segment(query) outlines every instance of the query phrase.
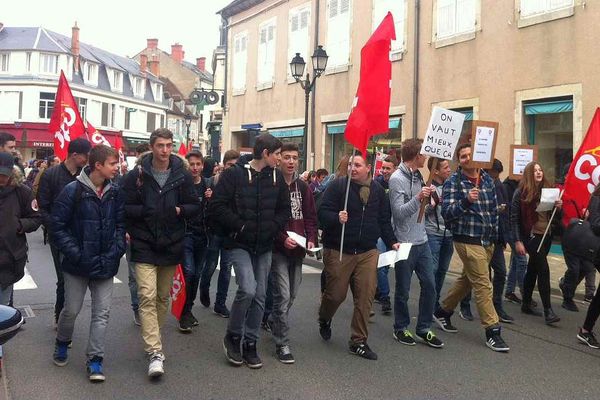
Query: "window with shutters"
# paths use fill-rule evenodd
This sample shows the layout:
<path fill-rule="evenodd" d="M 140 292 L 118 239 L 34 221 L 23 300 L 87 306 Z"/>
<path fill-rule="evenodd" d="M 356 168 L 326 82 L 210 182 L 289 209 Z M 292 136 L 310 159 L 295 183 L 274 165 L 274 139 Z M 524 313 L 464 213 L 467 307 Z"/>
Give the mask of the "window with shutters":
<path fill-rule="evenodd" d="M 350 56 L 350 22 L 352 6 L 351 0 L 328 0 L 327 7 L 327 45 L 326 50 L 329 56 L 327 67 L 328 71 L 334 71 L 348 65 Z"/>
<path fill-rule="evenodd" d="M 437 0 L 437 24 L 436 35 L 437 39 L 442 39 L 461 34 L 475 31 L 476 23 L 475 0 Z"/>
<path fill-rule="evenodd" d="M 247 55 L 248 39 L 248 35 L 246 31 L 235 34 L 233 41 L 233 75 L 232 84 L 234 92 L 244 91 L 246 86 Z"/>
<path fill-rule="evenodd" d="M 402 52 L 406 49 L 406 18 L 407 8 L 406 4 L 407 0 L 373 0 L 373 13 L 372 30 L 374 31 L 379 25 L 387 14 L 388 11 L 391 12 L 394 20 L 396 39 L 391 44 L 391 55 Z"/>
<path fill-rule="evenodd" d="M 7 72 L 9 71 L 9 67 L 10 53 L 0 53 L 0 72 Z"/>
<path fill-rule="evenodd" d="M 41 53 L 40 56 L 40 73 L 45 74 L 58 74 L 58 55 L 53 54 L 49 54 Z"/>
<path fill-rule="evenodd" d="M 310 65 L 309 42 L 309 37 L 311 17 L 311 4 L 307 2 L 307 4 L 291 9 L 289 13 L 288 55 L 287 59 L 291 61 L 298 52 L 309 66 Z M 288 64 L 286 64 L 287 74 L 288 78 L 291 79 L 291 71 Z"/>
<path fill-rule="evenodd" d="M 261 89 L 271 87 L 274 80 L 275 65 L 276 35 L 276 19 L 272 19 L 259 25 L 258 36 L 258 53 L 257 76 L 257 89 Z"/>
<path fill-rule="evenodd" d="M 518 26 L 523 27 L 539 23 L 572 16 L 574 13 L 575 0 L 519 0 L 518 4 L 519 10 L 518 8 L 519 17 Z"/>

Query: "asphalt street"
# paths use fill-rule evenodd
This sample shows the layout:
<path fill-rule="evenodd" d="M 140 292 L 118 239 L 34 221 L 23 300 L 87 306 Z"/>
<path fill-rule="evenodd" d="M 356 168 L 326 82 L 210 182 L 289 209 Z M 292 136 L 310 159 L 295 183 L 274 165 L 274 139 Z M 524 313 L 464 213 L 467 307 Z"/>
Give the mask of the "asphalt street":
<path fill-rule="evenodd" d="M 51 363 L 55 333 L 52 325 L 55 279 L 49 247 L 42 245 L 41 233 L 30 234 L 30 262 L 27 266 L 30 276 L 15 293 L 15 306 L 29 306 L 35 316 L 28 318 L 24 329 L 4 347 L 4 369 L 10 399 L 323 399 L 557 399 L 596 398 L 600 352 L 579 343 L 576 338 L 577 328 L 584 320 L 586 307 L 582 304 L 580 313 L 571 313 L 562 309 L 558 298 L 553 298 L 555 311 L 563 319 L 554 327 L 545 326 L 541 318 L 522 315 L 517 305 L 507 304 L 505 309 L 516 318 L 516 323 L 503 326 L 503 336 L 512 349 L 508 354 L 495 353 L 485 347 L 483 330 L 478 321 L 466 322 L 455 316 L 453 321 L 460 331 L 456 335 L 435 330 L 446 345 L 443 349 L 434 349 L 421 344 L 410 347 L 397 343 L 392 337 L 393 316 L 382 316 L 375 304 L 377 314 L 370 325 L 369 345 L 379 354 L 379 361 L 369 361 L 347 353 L 352 305 L 350 293 L 333 321 L 333 336 L 330 342 L 323 342 L 318 333 L 316 318 L 320 292 L 318 269 L 306 267 L 300 292 L 292 311 L 291 347 L 297 361 L 292 365 L 284 365 L 275 360 L 273 340 L 264 331 L 258 347 L 265 366 L 259 370 L 227 365 L 221 345 L 227 321 L 197 303 L 193 311 L 201 323 L 190 335 L 178 333 L 175 319 L 171 316 L 163 328 L 166 374 L 160 381 L 152 382 L 146 377 L 147 361 L 144 356 L 139 328 L 133 324 L 127 281 L 127 269 L 124 259 L 115 286 L 107 339 L 105 365 L 106 383 L 90 384 L 85 371 L 85 355 L 90 315 L 88 300 L 77 321 L 69 365 L 61 368 Z M 409 306 L 413 315 L 413 332 L 418 303 L 418 281 L 414 278 Z M 232 298 L 236 287 L 232 278 L 228 305 Z M 214 300 L 216 274 L 210 291 Z M 389 277 L 393 287 L 393 269 Z"/>

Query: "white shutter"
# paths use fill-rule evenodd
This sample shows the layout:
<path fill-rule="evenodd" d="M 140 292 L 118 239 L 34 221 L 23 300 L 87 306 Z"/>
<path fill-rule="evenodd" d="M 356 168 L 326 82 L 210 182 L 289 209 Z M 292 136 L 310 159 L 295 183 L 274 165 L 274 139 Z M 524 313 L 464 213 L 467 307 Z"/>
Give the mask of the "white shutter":
<path fill-rule="evenodd" d="M 276 37 L 275 22 L 267 23 L 259 27 L 259 37 L 258 58 L 258 62 L 257 66 L 258 70 L 258 84 L 272 82 L 274 77 L 275 53 L 275 35 Z"/>
<path fill-rule="evenodd" d="M 470 32 L 474 31 L 475 27 L 475 0 L 457 0 L 456 13 L 456 33 L 461 33 Z"/>
<path fill-rule="evenodd" d="M 306 7 L 301 9 L 292 9 L 290 12 L 290 29 L 288 41 L 288 63 L 298 52 L 302 56 L 306 63 L 309 64 L 309 35 L 310 7 Z M 291 71 L 288 64 L 286 64 L 287 73 L 288 77 L 291 77 Z"/>
<path fill-rule="evenodd" d="M 10 121 L 12 122 L 20 118 L 19 113 L 19 102 L 20 92 L 0 92 L 0 121 Z"/>
<path fill-rule="evenodd" d="M 329 3 L 329 17 L 330 19 L 336 17 L 338 14 L 338 0 L 330 0 Z"/>
<path fill-rule="evenodd" d="M 275 62 L 276 42 L 276 29 L 275 24 L 269 26 L 268 31 L 267 55 L 266 64 L 267 74 L 266 78 L 267 78 L 266 82 L 270 82 L 274 81 Z"/>
<path fill-rule="evenodd" d="M 392 13 L 394 21 L 396 34 L 396 40 L 392 41 L 391 45 L 392 53 L 404 49 L 405 40 L 404 35 L 405 26 L 406 4 L 406 0 L 373 0 L 373 11 L 372 32 L 377 28 L 389 11 Z"/>
<path fill-rule="evenodd" d="M 246 80 L 247 47 L 247 38 L 246 34 L 242 34 L 234 36 L 234 45 L 233 68 L 233 88 L 240 90 L 245 88 Z"/>
<path fill-rule="evenodd" d="M 544 12 L 546 8 L 547 0 L 521 0 L 520 5 L 520 12 L 522 17 L 526 17 L 542 13 Z"/>
<path fill-rule="evenodd" d="M 438 39 L 454 35 L 455 29 L 455 12 L 456 0 L 438 0 L 437 5 L 437 27 L 436 31 Z"/>
<path fill-rule="evenodd" d="M 390 5 L 392 2 L 388 0 L 373 0 L 372 23 L 372 32 L 376 29 L 381 22 L 385 16 L 388 10 L 390 10 Z"/>
<path fill-rule="evenodd" d="M 264 26 L 259 28 L 259 40 L 257 58 L 258 58 L 257 63 L 257 71 L 258 83 L 262 83 L 266 81 L 266 77 L 267 73 L 265 66 L 266 62 L 266 52 L 267 48 L 266 44 L 267 34 L 267 28 L 268 27 Z"/>

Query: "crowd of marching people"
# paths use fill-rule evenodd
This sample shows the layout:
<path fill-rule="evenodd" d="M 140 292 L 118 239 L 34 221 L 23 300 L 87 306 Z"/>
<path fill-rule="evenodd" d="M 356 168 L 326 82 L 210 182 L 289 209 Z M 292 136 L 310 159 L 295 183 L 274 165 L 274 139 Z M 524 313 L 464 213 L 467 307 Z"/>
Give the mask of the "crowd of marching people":
<path fill-rule="evenodd" d="M 449 160 L 429 158 L 421 154 L 422 140 L 408 139 L 381 163 L 381 173 L 376 176 L 370 155 L 357 153 L 343 158 L 334 174 L 324 169 L 299 173 L 300 149 L 265 133 L 257 137 L 251 155 L 228 150 L 220 164 L 192 150 L 183 157 L 174 153 L 173 133 L 163 127 L 153 132 L 147 145 L 138 146 L 136 166 L 128 168 L 115 149 L 79 138 L 70 141 L 66 159 L 35 160 L 25 167 L 15 150 L 15 137 L 0 132 L 0 249 L 0 304 L 13 305 L 13 284 L 23 277 L 27 256 L 27 234 L 43 226 L 47 233 L 57 279 L 54 318 L 56 334 L 53 362 L 58 366 L 67 365 L 76 319 L 80 314 L 87 290 L 91 295 L 91 321 L 86 354 L 86 371 L 91 381 L 104 381 L 105 336 L 110 313 L 113 282 L 124 254 L 127 260 L 133 322 L 140 326 L 144 352 L 148 358 L 148 376 L 155 378 L 164 374 L 165 351 L 160 331 L 169 310 L 172 282 L 178 265 L 182 266 L 187 296 L 177 326 L 182 333 L 191 333 L 199 323 L 193 313 L 195 299 L 228 321 L 221 346 L 229 363 L 257 369 L 264 365 L 256 347 L 262 328 L 273 335 L 276 359 L 285 364 L 295 363 L 289 332 L 294 324 L 290 312 L 301 286 L 303 260 L 307 255 L 322 257 L 321 296 L 315 327 L 324 341 L 331 340 L 332 331 L 343 324 L 334 318 L 350 287 L 354 306 L 347 350 L 370 361 L 378 358 L 369 341 L 369 322 L 377 302 L 383 314 L 393 314 L 392 337 L 401 344 L 412 346 L 418 341 L 437 349 L 444 347 L 433 326 L 450 333 L 458 332 L 453 317 L 456 309 L 461 319 L 472 320 L 471 303 L 477 308 L 487 347 L 496 352 L 509 352 L 501 327 L 516 320 L 502 307 L 505 301 L 520 303 L 522 313 L 537 316 L 550 326 L 560 321 L 550 302 L 550 271 L 547 257 L 561 218 L 551 219 L 551 211 L 537 211 L 542 189 L 552 187 L 539 161 L 528 164 L 520 181 L 499 179 L 504 167 L 498 159 L 488 171 L 470 167 L 472 145 L 463 142 L 456 148 L 456 169 Z M 600 263 L 566 249 L 567 270 L 560 284 L 565 310 L 578 311 L 573 299 L 577 284 L 591 276 Z M 586 291 L 591 304 L 576 338 L 593 348 L 600 348 L 592 330 L 600 314 L 600 296 Z M 411 243 L 408 256 L 394 264 L 395 286 L 391 291 L 388 277 L 391 265 L 377 267 L 380 254 Z M 593 234 L 600 235 L 600 187 L 595 190 L 585 213 Z M 417 320 L 412 320 L 408 305 L 413 273 L 418 277 L 419 293 Z M 449 285 L 444 281 L 455 251 L 462 262 L 462 273 Z M 233 268 L 237 289 L 228 309 L 226 302 Z M 214 303 L 210 295 L 211 278 L 220 264 Z M 422 173 L 429 169 L 433 183 L 427 185 Z M 541 307 L 532 298 L 537 284 Z M 506 265 L 504 250 L 511 250 L 510 265 Z M 563 203 L 558 199 L 553 206 L 559 211 Z"/>

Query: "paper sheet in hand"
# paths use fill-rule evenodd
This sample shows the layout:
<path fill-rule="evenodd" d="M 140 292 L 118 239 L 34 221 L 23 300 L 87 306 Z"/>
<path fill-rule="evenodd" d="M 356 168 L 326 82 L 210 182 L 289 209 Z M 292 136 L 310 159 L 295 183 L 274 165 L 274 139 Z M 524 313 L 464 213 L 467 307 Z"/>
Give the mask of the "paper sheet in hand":
<path fill-rule="evenodd" d="M 316 247 L 312 249 L 307 249 L 307 242 L 306 238 L 296 233 L 291 231 L 287 231 L 288 236 L 294 240 L 297 244 L 308 251 L 313 253 L 318 251 L 322 249 L 321 247 Z"/>
<path fill-rule="evenodd" d="M 398 261 L 407 259 L 412 245 L 411 243 L 402 243 L 399 250 L 393 250 L 380 254 L 378 261 L 377 269 L 386 266 L 391 265 Z"/>
<path fill-rule="evenodd" d="M 559 198 L 560 194 L 560 190 L 557 188 L 542 188 L 542 191 L 539 205 L 536 209 L 536 212 L 540 212 L 549 211 L 553 209 L 555 203 Z"/>

